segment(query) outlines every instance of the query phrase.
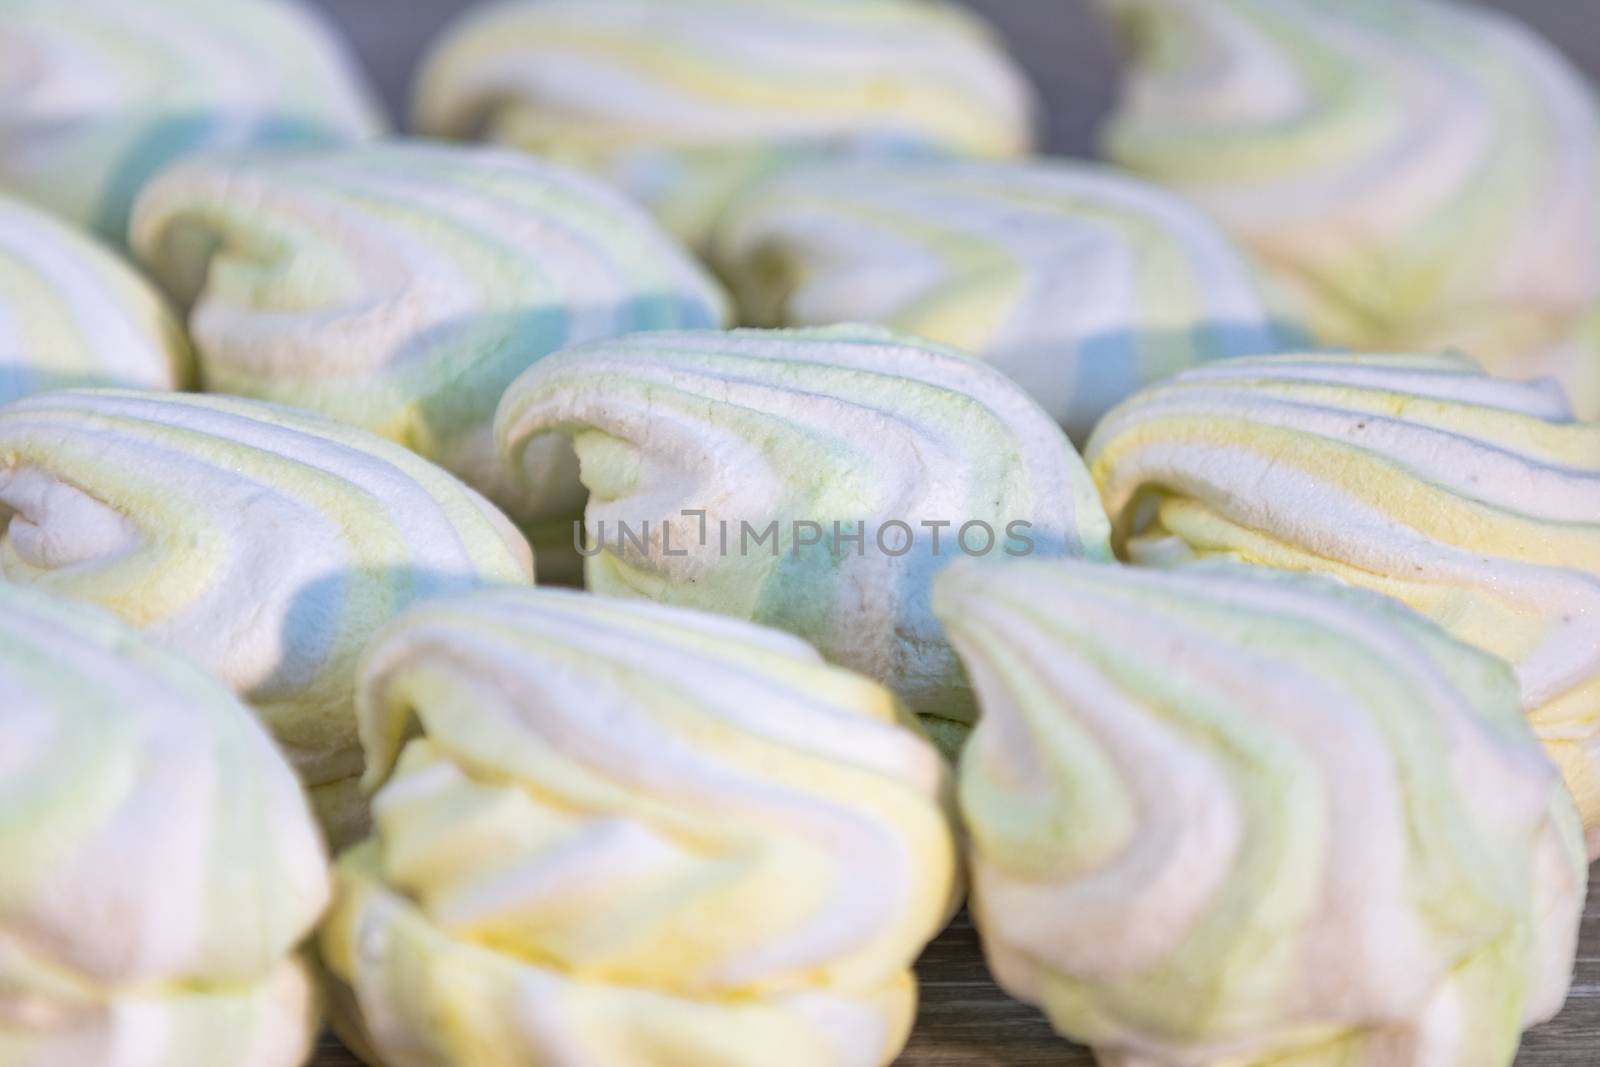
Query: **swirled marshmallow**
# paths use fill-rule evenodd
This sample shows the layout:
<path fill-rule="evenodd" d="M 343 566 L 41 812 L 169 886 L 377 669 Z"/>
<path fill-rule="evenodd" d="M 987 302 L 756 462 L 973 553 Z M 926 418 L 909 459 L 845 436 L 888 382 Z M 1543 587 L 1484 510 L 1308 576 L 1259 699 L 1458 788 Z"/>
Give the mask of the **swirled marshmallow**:
<path fill-rule="evenodd" d="M 1514 664 L 1536 732 L 1562 768 L 1585 817 L 1591 848 L 1600 852 L 1600 424 L 1573 422 L 1554 383 L 1520 383 L 1488 378 L 1461 357 L 1310 355 L 1223 361 L 1192 370 L 1137 394 L 1102 421 L 1086 453 L 1123 553 L 1142 563 L 1220 556 L 1284 570 L 1322 572 L 1400 599 L 1463 639 Z"/>
<path fill-rule="evenodd" d="M 169 390 L 187 387 L 193 376 L 192 358 L 185 333 L 155 288 L 107 248 L 24 203 L 0 195 L 0 404 L 37 391 L 76 386 L 109 386 Z"/>
<path fill-rule="evenodd" d="M 1032 142 L 1033 97 L 1026 81 L 987 26 L 962 8 L 942 0 L 878 0 L 869 4 L 816 0 L 520 0 L 473 8 L 434 45 L 420 76 L 413 118 L 426 135 L 496 141 L 598 172 L 653 209 L 670 230 L 699 246 L 728 197 L 748 181 L 797 161 L 831 156 L 956 154 L 1003 158 L 1025 155 Z"/>
<path fill-rule="evenodd" d="M 928 605 L 931 577 L 950 560 L 969 555 L 1109 555 L 1106 521 L 1079 457 L 1055 423 L 1000 372 L 960 353 L 867 326 L 826 330 L 648 333 L 573 349 L 542 361 L 508 390 L 497 419 L 499 441 L 513 475 L 529 442 L 551 433 L 567 434 L 575 444 L 588 490 L 586 581 L 595 592 L 653 599 L 766 623 L 808 639 L 829 659 L 886 683 L 920 713 L 958 724 L 971 719 L 971 693 Z"/>
<path fill-rule="evenodd" d="M 336 906 L 321 935 L 322 957 L 344 987 L 334 1021 L 349 1043 L 388 1063 L 478 1067 L 487 1048 L 506 1062 L 624 1063 L 638 1067 L 881 1067 L 896 1057 L 911 1027 L 916 991 L 909 965 L 946 919 L 955 883 L 955 842 L 944 812 L 945 766 L 887 690 L 827 664 L 799 640 L 748 624 L 680 609 L 569 592 L 505 590 L 422 604 L 380 634 L 364 660 L 359 708 L 375 802 L 375 835 L 339 860 Z"/>
<path fill-rule="evenodd" d="M 733 203 L 718 225 L 711 260 L 728 281 L 748 326 L 804 326 L 873 321 L 977 354 L 1012 377 L 1078 440 L 1085 440 L 1099 416 L 1139 386 L 1209 359 L 1300 348 L 1304 334 L 1266 292 L 1255 267 L 1210 220 L 1175 195 L 1111 168 L 1064 161 L 1012 164 L 942 161 L 841 162 L 791 170 L 759 185 Z"/>
<path fill-rule="evenodd" d="M 102 612 L 0 582 L 0 1061 L 32 1067 L 300 1067 L 317 1032 L 316 997 L 296 947 L 310 932 L 328 899 L 328 868 L 320 837 L 295 777 L 249 710 L 215 680 Z"/>
<path fill-rule="evenodd" d="M 954 567 L 939 579 L 934 602 L 974 678 L 984 712 L 963 755 L 958 794 L 970 841 L 974 913 L 992 972 L 1011 994 L 1042 1007 L 1058 1030 L 1092 1046 L 1108 1066 L 1496 1067 L 1513 1061 L 1521 1030 L 1558 1012 L 1570 981 L 1587 876 L 1576 811 L 1520 713 L 1516 680 L 1503 662 L 1454 640 L 1400 604 L 1320 578 L 1221 565 L 1159 572 L 1062 560 Z"/>
<path fill-rule="evenodd" d="M 1192 198 L 1298 290 L 1314 333 L 1322 342 L 1376 351 L 1467 351 L 1495 373 L 1528 378 L 1548 371 L 1549 350 L 1559 347 L 1578 317 L 1600 306 L 1600 115 L 1593 88 L 1558 49 L 1507 13 L 1454 0 L 1103 0 L 1126 29 L 1132 55 L 1122 103 L 1106 130 L 1109 157 Z M 1557 367 L 1573 390 L 1595 374 L 1593 352 Z M 1579 406 L 1593 411 L 1600 396 L 1589 396 Z"/>
<path fill-rule="evenodd" d="M 215 675 L 257 708 L 302 775 L 337 840 L 359 826 L 362 813 L 355 788 L 362 764 L 353 706 L 356 659 L 374 631 L 417 599 L 487 583 L 527 583 L 532 561 L 525 541 L 491 505 L 445 472 L 380 438 L 314 416 L 245 399 L 108 391 L 39 393 L 0 410 L 0 514 L 9 515 L 9 527 L 0 543 L 0 578 L 101 605 Z"/>
<path fill-rule="evenodd" d="M 130 207 L 143 185 L 166 165 L 197 150 L 270 144 L 335 144 L 369 139 L 381 133 L 387 122 L 346 48 L 313 6 L 292 0 L 6 0 L 0 18 L 0 187 L 32 200 L 120 245 L 125 238 Z"/>
<path fill-rule="evenodd" d="M 726 313 L 720 288 L 639 209 L 588 177 L 505 150 L 431 145 L 418 142 L 325 152 L 249 153 L 198 158 L 167 170 L 141 197 L 133 224 L 132 245 L 170 292 L 187 308 L 205 388 L 306 407 L 397 441 L 453 471 L 528 523 L 578 514 L 583 501 L 568 451 L 545 450 L 544 494 L 511 499 L 498 481 L 490 423 L 503 390 L 530 364 L 561 347 L 636 330 L 720 326 Z"/>

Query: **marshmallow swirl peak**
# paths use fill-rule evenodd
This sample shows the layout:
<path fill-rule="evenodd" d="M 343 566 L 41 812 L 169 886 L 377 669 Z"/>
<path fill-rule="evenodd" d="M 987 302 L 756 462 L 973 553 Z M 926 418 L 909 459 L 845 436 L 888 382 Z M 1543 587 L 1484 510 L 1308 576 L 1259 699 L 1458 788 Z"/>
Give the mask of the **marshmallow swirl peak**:
<path fill-rule="evenodd" d="M 24 203 L 0 195 L 0 404 L 34 392 L 73 386 L 105 385 L 166 390 L 185 387 L 192 377 L 192 359 L 184 332 L 158 293 L 136 271 L 99 243 Z"/>
<path fill-rule="evenodd" d="M 314 416 L 242 399 L 112 391 L 64 391 L 31 396 L 0 410 L 0 513 L 10 512 L 9 530 L 0 544 L 0 577 L 103 606 L 214 674 L 257 708 L 298 768 L 337 835 L 347 829 L 361 758 L 352 703 L 356 660 L 373 631 L 417 599 L 488 582 L 527 583 L 532 563 L 525 541 L 491 505 L 443 471 L 380 438 Z"/>
<path fill-rule="evenodd" d="M 1081 460 L 1059 428 L 1002 373 L 952 350 L 900 338 L 872 326 L 820 330 L 659 333 L 570 349 L 534 367 L 507 392 L 496 421 L 502 450 L 513 469 L 528 442 L 551 432 L 572 437 L 589 491 L 587 583 L 595 592 L 648 598 L 762 622 L 807 638 L 830 660 L 886 683 L 920 713 L 959 721 L 971 718 L 971 694 L 928 606 L 931 575 L 952 559 L 967 554 L 1109 555 L 1107 523 Z"/>
<path fill-rule="evenodd" d="M 1593 89 L 1559 50 L 1513 18 L 1485 7 L 1445 0 L 1102 0 L 1123 21 L 1134 49 L 1122 104 L 1107 128 L 1106 151 L 1112 159 L 1182 192 L 1210 212 L 1300 291 L 1317 338 L 1327 343 L 1385 351 L 1466 350 L 1495 372 L 1522 378 L 1543 372 L 1541 351 L 1562 344 L 1576 317 L 1600 303 L 1600 118 Z M 1562 374 L 1583 374 L 1581 361 L 1572 361 Z M 1598 394 L 1580 403 L 1586 411 L 1600 405 Z"/>
<path fill-rule="evenodd" d="M 895 1058 L 910 1031 L 917 993 L 910 964 L 944 922 L 955 891 L 955 843 L 943 806 L 948 784 L 945 766 L 886 689 L 825 663 L 798 639 L 718 616 L 573 592 L 506 590 L 442 599 L 417 607 L 378 636 L 364 660 L 359 708 L 375 809 L 375 835 L 339 860 L 336 905 L 321 934 L 321 957 L 344 986 L 333 1020 L 349 1044 L 394 1067 L 476 1067 L 554 1062 L 662 1067 L 879 1067 Z"/>
<path fill-rule="evenodd" d="M 1459 356 L 1310 356 L 1221 361 L 1148 388 L 1106 416 L 1086 452 L 1123 553 L 1141 563 L 1217 555 L 1284 570 L 1322 572 L 1394 597 L 1434 619 L 1456 636 L 1515 665 L 1534 728 L 1564 772 L 1588 825 L 1591 848 L 1600 851 L 1600 424 L 1572 422 L 1553 383 L 1518 383 L 1488 378 Z"/>
<path fill-rule="evenodd" d="M 1254 268 L 1210 220 L 1172 193 L 1109 168 L 1057 160 L 1026 165 L 944 161 L 850 161 L 792 170 L 759 185 L 733 203 L 717 229 L 711 259 L 732 287 L 747 326 L 876 322 L 980 355 L 1019 383 L 1078 440 L 1086 439 L 1097 417 L 1141 385 L 1209 359 L 1300 348 L 1305 336 L 1266 295 Z"/>
<path fill-rule="evenodd" d="M 129 210 L 142 185 L 164 166 L 196 150 L 266 144 L 335 144 L 372 138 L 387 124 L 346 49 L 314 7 L 291 0 L 5 0 L 0 15 L 0 185 L 116 242 L 124 241 Z"/>
<path fill-rule="evenodd" d="M 551 350 L 635 330 L 721 326 L 725 298 L 716 284 L 636 206 L 584 175 L 505 150 L 399 143 L 329 152 L 245 153 L 197 158 L 168 170 L 144 193 L 137 208 L 131 242 L 159 280 L 187 307 L 205 389 L 293 404 L 371 430 L 433 459 L 503 504 L 507 499 L 496 479 L 490 424 L 500 395 L 518 374 Z M 582 504 L 569 456 L 551 450 L 541 498 L 519 498 L 518 521 L 577 514 Z"/>
<path fill-rule="evenodd" d="M 1033 96 L 1027 82 L 990 29 L 963 7 L 937 0 L 521 0 L 472 9 L 437 42 L 420 75 L 414 115 L 418 129 L 430 136 L 488 139 L 579 166 L 605 176 L 654 210 L 672 231 L 698 246 L 729 195 L 754 178 L 801 159 L 872 154 L 955 154 L 999 158 L 1022 157 L 1032 145 Z"/>
<path fill-rule="evenodd" d="M 328 871 L 320 838 L 294 775 L 246 707 L 215 681 L 102 612 L 0 582 L 0 1062 L 38 1067 L 187 1067 L 299 1067 L 317 1031 L 313 985 L 295 950 L 316 922 L 328 898 Z"/>
<path fill-rule="evenodd" d="M 1512 1062 L 1521 1030 L 1558 1012 L 1570 982 L 1587 874 L 1572 800 L 1520 714 L 1516 682 L 1503 662 L 1461 643 L 1394 601 L 1317 577 L 1218 564 L 1161 572 L 1066 561 L 1025 561 L 954 567 L 939 579 L 934 601 L 978 688 L 983 714 L 963 755 L 957 792 L 970 840 L 972 907 L 992 972 L 1008 992 L 1043 1009 L 1060 1032 L 1093 1046 L 1107 1067 L 1440 1067 L 1503 1067 Z"/>

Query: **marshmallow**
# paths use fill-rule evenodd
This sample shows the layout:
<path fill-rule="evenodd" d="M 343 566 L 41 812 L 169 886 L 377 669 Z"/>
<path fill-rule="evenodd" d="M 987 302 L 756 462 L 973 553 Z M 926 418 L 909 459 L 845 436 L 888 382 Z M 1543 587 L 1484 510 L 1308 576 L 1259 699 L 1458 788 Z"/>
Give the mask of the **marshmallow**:
<path fill-rule="evenodd" d="M 382 133 L 386 121 L 346 48 L 315 8 L 292 0 L 7 0 L 0 14 L 0 185 L 120 244 L 125 239 L 129 209 L 142 186 L 166 165 L 196 150 L 266 144 L 335 144 L 368 139 Z"/>
<path fill-rule="evenodd" d="M 193 376 L 192 358 L 185 334 L 158 293 L 138 273 L 103 246 L 20 201 L 0 196 L 0 404 L 36 392 L 72 386 L 107 385 L 170 391 L 188 386 Z"/>
<path fill-rule="evenodd" d="M 215 681 L 102 612 L 0 582 L 0 1061 L 32 1067 L 300 1067 L 318 1030 L 312 982 L 295 949 L 317 921 L 328 899 L 328 869 L 322 843 L 294 775 L 246 707 Z"/>
<path fill-rule="evenodd" d="M 1033 95 L 1025 79 L 988 27 L 967 11 L 941 0 L 874 0 L 873 4 L 808 0 L 526 0 L 486 5 L 470 11 L 434 45 L 420 76 L 414 115 L 417 128 L 429 136 L 488 139 L 592 170 L 651 207 L 668 227 L 691 244 L 700 245 L 728 197 L 749 181 L 796 161 L 842 155 L 958 154 L 1011 159 L 1026 154 L 1032 143 Z"/>
<path fill-rule="evenodd" d="M 1214 555 L 1285 570 L 1321 572 L 1402 600 L 1461 638 L 1513 663 L 1536 732 L 1563 770 L 1585 817 L 1591 848 L 1600 854 L 1600 424 L 1570 422 L 1565 401 L 1553 383 L 1518 383 L 1485 377 L 1460 356 L 1306 356 L 1220 361 L 1144 390 L 1105 418 L 1086 453 L 1124 554 L 1150 564 Z"/>
<path fill-rule="evenodd" d="M 884 682 L 930 721 L 948 747 L 972 716 L 971 692 L 928 604 L 931 576 L 952 559 L 968 555 L 1088 555 L 1109 559 L 1108 527 L 1083 464 L 1062 432 L 1016 385 L 983 363 L 929 343 L 904 340 L 872 326 L 824 330 L 649 333 L 577 348 L 544 360 L 508 390 L 497 417 L 497 433 L 511 474 L 529 443 L 554 432 L 572 437 L 588 490 L 586 577 L 598 593 L 648 598 L 761 622 L 803 636 L 828 659 Z"/>
<path fill-rule="evenodd" d="M 321 955 L 337 980 L 335 1024 L 349 1044 L 388 1064 L 475 1067 L 495 1063 L 612 1063 L 643 1067 L 881 1067 L 903 1047 L 914 1016 L 913 960 L 946 920 L 955 890 L 955 841 L 942 802 L 948 783 L 944 764 L 887 690 L 832 666 L 797 639 L 717 616 L 572 592 L 507 590 L 422 604 L 380 634 L 364 659 L 359 707 L 375 815 L 374 836 L 339 859 L 336 905 L 321 934 Z"/>
<path fill-rule="evenodd" d="M 1103 0 L 1126 27 L 1133 52 L 1122 104 L 1107 126 L 1106 151 L 1112 159 L 1182 192 L 1208 211 L 1298 290 L 1314 333 L 1324 343 L 1381 351 L 1467 351 L 1495 373 L 1526 378 L 1558 369 L 1580 408 L 1600 415 L 1600 393 L 1594 393 L 1596 351 L 1563 348 L 1576 318 L 1600 307 L 1600 125 L 1593 88 L 1558 50 L 1512 17 L 1479 5 L 1440 0 Z"/>
<path fill-rule="evenodd" d="M 486 501 L 442 471 L 389 442 L 317 417 L 248 400 L 114 391 L 63 391 L 31 396 L 0 410 L 0 513 L 10 513 L 9 529 L 0 544 L 0 577 L 103 606 L 212 673 L 257 708 L 300 772 L 337 840 L 359 826 L 362 812 L 355 789 L 362 759 L 352 704 L 357 657 L 374 630 L 417 599 L 492 582 L 525 583 L 531 579 L 531 555 L 520 535 Z"/>
<path fill-rule="evenodd" d="M 132 228 L 132 244 L 159 280 L 187 308 L 205 389 L 303 406 L 394 440 L 446 467 L 502 505 L 513 503 L 498 480 L 490 425 L 499 396 L 517 375 L 552 350 L 636 330 L 721 326 L 726 314 L 721 289 L 640 210 L 591 178 L 504 150 L 429 145 L 418 142 L 315 153 L 248 153 L 197 158 L 169 169 L 140 198 Z M 583 501 L 569 449 L 547 448 L 541 496 L 516 498 L 513 518 L 524 523 L 579 514 Z"/>
<path fill-rule="evenodd" d="M 1109 168 L 1065 161 L 1013 164 L 902 161 L 840 163 L 795 169 L 758 186 L 730 206 L 716 232 L 711 259 L 730 284 L 747 325 L 770 326 L 874 322 L 970 351 L 1007 373 L 1079 441 L 1085 440 L 1099 416 L 1138 387 L 1204 360 L 1301 348 L 1305 336 L 1265 292 L 1255 269 L 1210 220 L 1175 195 Z"/>
<path fill-rule="evenodd" d="M 958 795 L 971 846 L 972 908 L 992 973 L 1010 994 L 1043 1008 L 1058 1031 L 1096 1047 L 1099 1062 L 1116 1067 L 1297 1064 L 1348 1067 L 1495 1067 L 1512 1062 L 1521 1030 L 1558 1012 L 1570 981 L 1587 876 L 1577 816 L 1556 772 L 1521 718 L 1516 681 L 1503 663 L 1455 640 L 1397 603 L 1323 579 L 1220 564 L 1162 573 L 1063 560 L 952 567 L 938 582 L 934 602 L 973 677 L 984 710 L 962 759 Z"/>

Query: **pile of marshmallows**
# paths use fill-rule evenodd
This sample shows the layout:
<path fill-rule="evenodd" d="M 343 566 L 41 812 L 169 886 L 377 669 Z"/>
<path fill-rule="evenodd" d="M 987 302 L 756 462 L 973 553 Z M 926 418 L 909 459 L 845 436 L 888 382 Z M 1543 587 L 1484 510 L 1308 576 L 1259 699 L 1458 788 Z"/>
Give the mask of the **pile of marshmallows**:
<path fill-rule="evenodd" d="M 997 982 L 1113 1067 L 1507 1067 L 1525 1028 L 1559 1011 L 1570 980 L 1589 857 L 1600 853 L 1600 422 L 1600 296 L 1600 104 L 1557 50 L 1508 17 L 1452 0 L 1099 0 L 1130 59 L 1101 164 L 1028 157 L 1034 98 L 988 27 L 941 0 L 514 0 L 470 11 L 435 44 L 418 77 L 411 137 L 395 137 L 332 28 L 292 0 L 10 0 L 0 7 L 0 869 L 0 1066 L 294 1067 L 307 1061 L 322 1013 L 365 1061 L 395 1067 L 880 1067 L 896 1058 L 914 1021 L 918 953 L 966 900 Z M 544 579 L 583 579 L 589 592 L 532 587 L 536 549 Z"/>

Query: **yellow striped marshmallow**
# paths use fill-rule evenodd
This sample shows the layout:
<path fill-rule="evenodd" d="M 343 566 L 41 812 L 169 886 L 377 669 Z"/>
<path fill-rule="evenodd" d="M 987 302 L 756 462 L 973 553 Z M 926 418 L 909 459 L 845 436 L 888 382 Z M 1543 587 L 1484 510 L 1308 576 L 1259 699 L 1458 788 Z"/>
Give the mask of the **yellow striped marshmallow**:
<path fill-rule="evenodd" d="M 1503 1067 L 1512 1062 L 1521 1030 L 1558 1012 L 1570 982 L 1587 873 L 1573 804 L 1520 714 L 1516 681 L 1504 663 L 1454 640 L 1400 604 L 1320 578 L 1222 564 L 1163 572 L 1062 561 L 954 567 L 939 579 L 934 601 L 971 673 L 984 711 L 962 759 L 958 796 L 970 840 L 973 910 L 994 976 L 1013 995 L 1043 1008 L 1059 1031 L 1093 1046 L 1107 1067 Z"/>
<path fill-rule="evenodd" d="M 359 707 L 376 833 L 338 861 L 336 906 L 321 934 L 321 955 L 342 985 L 334 1021 L 349 1043 L 386 1063 L 465 1067 L 560 1062 L 670 1067 L 881 1067 L 896 1057 L 910 1031 L 917 992 L 910 964 L 946 919 L 955 891 L 955 843 L 944 809 L 946 768 L 889 692 L 863 678 L 826 665 L 802 641 L 745 623 L 669 607 L 570 592 L 505 590 L 444 599 L 417 607 L 379 635 L 364 660 Z"/>
<path fill-rule="evenodd" d="M 63 391 L 34 395 L 0 410 L 0 514 L 9 514 L 9 529 L 0 543 L 0 577 L 100 605 L 207 669 L 256 706 L 300 771 L 337 839 L 358 826 L 362 815 L 355 789 L 361 758 L 352 705 L 356 659 L 373 632 L 410 603 L 429 596 L 491 582 L 526 583 L 532 575 L 527 544 L 491 505 L 443 471 L 380 438 L 313 416 L 249 400 L 119 391 Z"/>
<path fill-rule="evenodd" d="M 1321 572 L 1393 596 L 1516 667 L 1535 730 L 1562 768 L 1584 814 L 1592 850 L 1600 851 L 1600 424 L 1573 422 L 1554 383 L 1518 383 L 1488 378 L 1459 356 L 1289 356 L 1216 362 L 1146 389 L 1105 418 L 1086 451 L 1121 549 L 1131 559 L 1156 563 L 1218 555 L 1285 570 Z"/>
<path fill-rule="evenodd" d="M 27 204 L 0 195 L 0 404 L 34 392 L 73 386 L 107 385 L 162 390 L 185 388 L 192 382 L 193 368 L 187 337 L 161 296 L 143 277 L 108 249 Z"/>
<path fill-rule="evenodd" d="M 230 146 L 361 141 L 382 133 L 386 121 L 350 55 L 314 7 L 296 0 L 6 0 L 0 10 L 0 187 L 30 199 L 118 244 L 124 241 L 130 207 L 142 186 L 166 165 L 196 150 Z"/>
<path fill-rule="evenodd" d="M 21 1067 L 300 1067 L 318 1030 L 311 979 L 296 953 L 328 901 L 328 870 L 322 842 L 295 776 L 247 708 L 215 680 L 100 611 L 0 581 L 0 1062 Z"/>
<path fill-rule="evenodd" d="M 1211 221 L 1175 195 L 1111 168 L 1065 161 L 1012 164 L 944 161 L 851 162 L 794 169 L 757 186 L 734 202 L 718 225 L 711 260 L 732 288 L 747 326 L 801 326 L 873 321 L 977 354 L 1012 377 L 1080 442 L 1100 415 L 1139 386 L 1208 359 L 1286 350 L 1304 339 L 1290 316 L 1270 299 L 1254 266 Z"/>
<path fill-rule="evenodd" d="M 953 745 L 972 716 L 971 693 L 928 605 L 931 576 L 950 561 L 969 555 L 1109 555 L 1108 527 L 1083 464 L 1062 431 L 1014 383 L 983 363 L 930 343 L 905 340 L 873 326 L 819 330 L 655 333 L 575 348 L 541 362 L 508 390 L 496 421 L 503 451 L 513 474 L 528 443 L 555 432 L 572 437 L 589 487 L 587 585 L 596 592 L 655 599 L 770 624 L 808 639 L 829 659 L 888 684 Z"/>
<path fill-rule="evenodd" d="M 163 284 L 188 309 L 204 388 L 306 407 L 397 441 L 448 468 L 528 522 L 578 514 L 583 499 L 568 449 L 546 448 L 540 496 L 509 498 L 499 481 L 490 426 L 499 397 L 518 374 L 552 350 L 636 330 L 721 326 L 726 314 L 721 289 L 639 209 L 584 175 L 503 150 L 402 142 L 333 152 L 243 153 L 197 158 L 169 169 L 141 196 L 133 226 L 133 246 Z"/>
<path fill-rule="evenodd" d="M 1318 341 L 1372 351 L 1467 351 L 1494 372 L 1523 379 L 1556 370 L 1572 389 L 1577 408 L 1600 418 L 1595 366 L 1600 351 L 1564 345 L 1578 317 L 1600 309 L 1600 116 L 1593 87 L 1560 51 L 1515 18 L 1479 4 L 1440 0 L 1101 0 L 1124 25 L 1133 52 L 1122 103 L 1108 125 L 1105 148 L 1110 158 L 1185 194 L 1208 211 L 1297 290 Z"/>
<path fill-rule="evenodd" d="M 489 139 L 593 170 L 650 206 L 671 230 L 699 246 L 729 195 L 751 179 L 798 160 L 840 155 L 957 154 L 1001 158 L 1024 156 L 1032 143 L 1033 98 L 1027 83 L 986 25 L 960 7 L 942 0 L 875 0 L 871 3 L 807 0 L 514 0 L 471 9 L 434 47 L 421 72 L 414 111 L 417 128 L 431 136 Z"/>

